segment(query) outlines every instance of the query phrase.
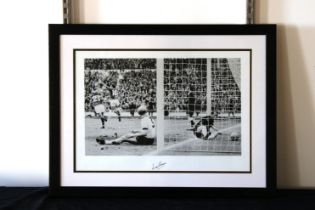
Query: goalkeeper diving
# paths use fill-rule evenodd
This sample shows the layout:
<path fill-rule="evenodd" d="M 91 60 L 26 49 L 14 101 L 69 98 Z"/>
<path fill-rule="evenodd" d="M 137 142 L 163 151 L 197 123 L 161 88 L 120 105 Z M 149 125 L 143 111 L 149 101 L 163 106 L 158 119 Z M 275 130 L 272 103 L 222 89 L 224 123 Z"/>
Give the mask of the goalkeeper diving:
<path fill-rule="evenodd" d="M 196 137 L 200 139 L 207 140 L 214 140 L 217 136 L 222 134 L 214 125 L 214 121 L 213 117 L 209 116 L 204 116 L 206 117 L 202 117 L 200 121 L 196 123 L 192 129 L 191 129 Z"/>

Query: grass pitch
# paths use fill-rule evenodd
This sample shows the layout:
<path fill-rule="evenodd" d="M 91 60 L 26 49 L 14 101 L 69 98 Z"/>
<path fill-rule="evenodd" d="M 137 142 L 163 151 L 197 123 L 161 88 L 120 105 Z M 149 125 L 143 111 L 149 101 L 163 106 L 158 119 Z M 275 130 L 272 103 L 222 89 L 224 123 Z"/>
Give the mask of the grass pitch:
<path fill-rule="evenodd" d="M 126 143 L 119 145 L 101 145 L 96 142 L 96 137 L 102 135 L 106 135 L 111 137 L 115 135 L 116 132 L 119 137 L 133 130 L 140 130 L 140 118 L 134 118 L 122 119 L 120 123 L 117 118 L 109 118 L 105 125 L 105 129 L 101 129 L 101 123 L 100 119 L 90 118 L 85 118 L 85 131 L 86 135 L 85 139 L 86 147 L 86 155 L 143 155 L 156 150 L 156 145 L 142 146 L 137 145 L 133 145 Z"/>
<path fill-rule="evenodd" d="M 237 141 L 230 141 L 230 134 L 233 132 L 240 132 L 240 119 L 219 119 L 215 120 L 215 126 L 220 130 L 224 130 L 223 134 L 217 137 L 213 140 L 202 140 L 195 137 L 192 132 L 187 130 L 190 127 L 188 121 L 184 119 L 165 119 L 165 149 L 161 152 L 156 152 L 157 147 L 156 144 L 148 146 L 137 145 L 133 145 L 126 143 L 119 145 L 101 145 L 96 142 L 96 137 L 102 135 L 106 135 L 110 137 L 114 136 L 116 132 L 118 136 L 124 135 L 132 130 L 136 130 L 140 129 L 140 119 L 136 117 L 134 118 L 123 118 L 120 123 L 117 118 L 109 118 L 105 125 L 105 129 L 101 129 L 101 123 L 100 119 L 90 118 L 85 118 L 85 130 L 86 136 L 85 140 L 86 144 L 86 155 L 133 155 L 137 156 L 142 155 L 198 155 L 196 156 L 205 155 L 241 155 L 241 140 Z"/>
<path fill-rule="evenodd" d="M 241 139 L 238 141 L 230 141 L 230 134 L 233 132 L 241 132 L 240 119 L 230 119 L 226 118 L 224 119 L 216 119 L 214 125 L 218 129 L 222 131 L 222 135 L 218 135 L 214 140 L 206 140 L 198 139 L 193 135 L 192 131 L 188 131 L 189 125 L 187 121 L 182 119 L 178 120 L 172 119 L 165 120 L 165 149 L 157 154 L 160 155 L 195 155 L 199 156 L 210 155 L 241 155 Z"/>

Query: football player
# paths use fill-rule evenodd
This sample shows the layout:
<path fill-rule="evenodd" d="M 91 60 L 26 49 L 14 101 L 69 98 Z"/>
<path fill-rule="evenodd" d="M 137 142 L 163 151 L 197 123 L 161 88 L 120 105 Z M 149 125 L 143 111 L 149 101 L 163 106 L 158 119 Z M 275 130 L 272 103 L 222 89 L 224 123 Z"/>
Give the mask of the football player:
<path fill-rule="evenodd" d="M 138 113 L 140 117 L 141 121 L 140 122 L 141 129 L 139 130 L 134 130 L 116 139 L 112 140 L 105 140 L 105 144 L 119 145 L 120 144 L 125 142 L 136 145 L 152 145 L 154 142 L 156 133 L 155 130 L 155 123 L 153 119 L 148 115 L 146 107 L 142 104 L 138 109 Z"/>

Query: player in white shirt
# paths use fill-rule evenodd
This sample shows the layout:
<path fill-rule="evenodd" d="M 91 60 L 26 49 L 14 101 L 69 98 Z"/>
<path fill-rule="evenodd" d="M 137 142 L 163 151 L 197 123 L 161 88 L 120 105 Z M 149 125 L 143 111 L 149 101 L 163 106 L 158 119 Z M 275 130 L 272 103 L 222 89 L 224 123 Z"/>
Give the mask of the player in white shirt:
<path fill-rule="evenodd" d="M 107 90 L 103 88 L 106 87 L 101 83 L 98 82 L 96 86 L 95 84 L 95 87 L 92 92 L 94 94 L 92 97 L 92 104 L 94 108 L 94 112 L 97 117 L 101 120 L 102 126 L 101 128 L 105 129 L 105 121 L 106 123 L 108 118 L 109 117 L 105 116 L 106 107 L 104 103 L 105 99 L 104 91 Z"/>
<path fill-rule="evenodd" d="M 102 128 L 105 128 L 105 122 L 107 121 L 107 117 L 104 115 L 106 108 L 103 102 L 103 99 L 101 95 L 94 95 L 92 98 L 92 103 L 94 108 L 94 112 L 96 116 L 100 119 L 102 124 Z"/>
<path fill-rule="evenodd" d="M 142 105 L 143 106 L 140 106 L 138 110 L 138 114 L 140 115 L 141 122 L 141 130 L 135 130 L 118 138 L 114 140 L 105 140 L 105 144 L 110 144 L 117 145 L 122 143 L 125 142 L 136 145 L 152 145 L 154 142 L 155 137 L 156 133 L 156 128 L 154 120 L 148 116 L 146 107 Z"/>
<path fill-rule="evenodd" d="M 120 103 L 119 101 L 114 94 L 113 96 L 112 94 L 112 98 L 109 101 L 111 109 L 114 113 L 118 115 L 118 119 L 120 123 L 121 121 L 120 107 Z"/>

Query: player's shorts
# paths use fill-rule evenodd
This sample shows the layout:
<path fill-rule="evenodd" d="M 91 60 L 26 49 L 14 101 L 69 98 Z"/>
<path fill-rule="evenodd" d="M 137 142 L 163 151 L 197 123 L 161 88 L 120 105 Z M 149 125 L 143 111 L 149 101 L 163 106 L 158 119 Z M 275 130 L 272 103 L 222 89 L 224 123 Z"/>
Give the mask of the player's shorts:
<path fill-rule="evenodd" d="M 139 145 L 152 145 L 154 142 L 154 138 L 148 138 L 144 136 L 137 136 L 136 138 L 138 146 Z"/>
<path fill-rule="evenodd" d="M 94 109 L 97 114 L 104 112 L 105 112 L 105 106 L 103 104 L 99 104 L 95 106 Z"/>
<path fill-rule="evenodd" d="M 108 117 L 109 116 L 104 116 L 104 115 L 100 117 L 100 119 L 106 121 L 107 123 Z"/>

